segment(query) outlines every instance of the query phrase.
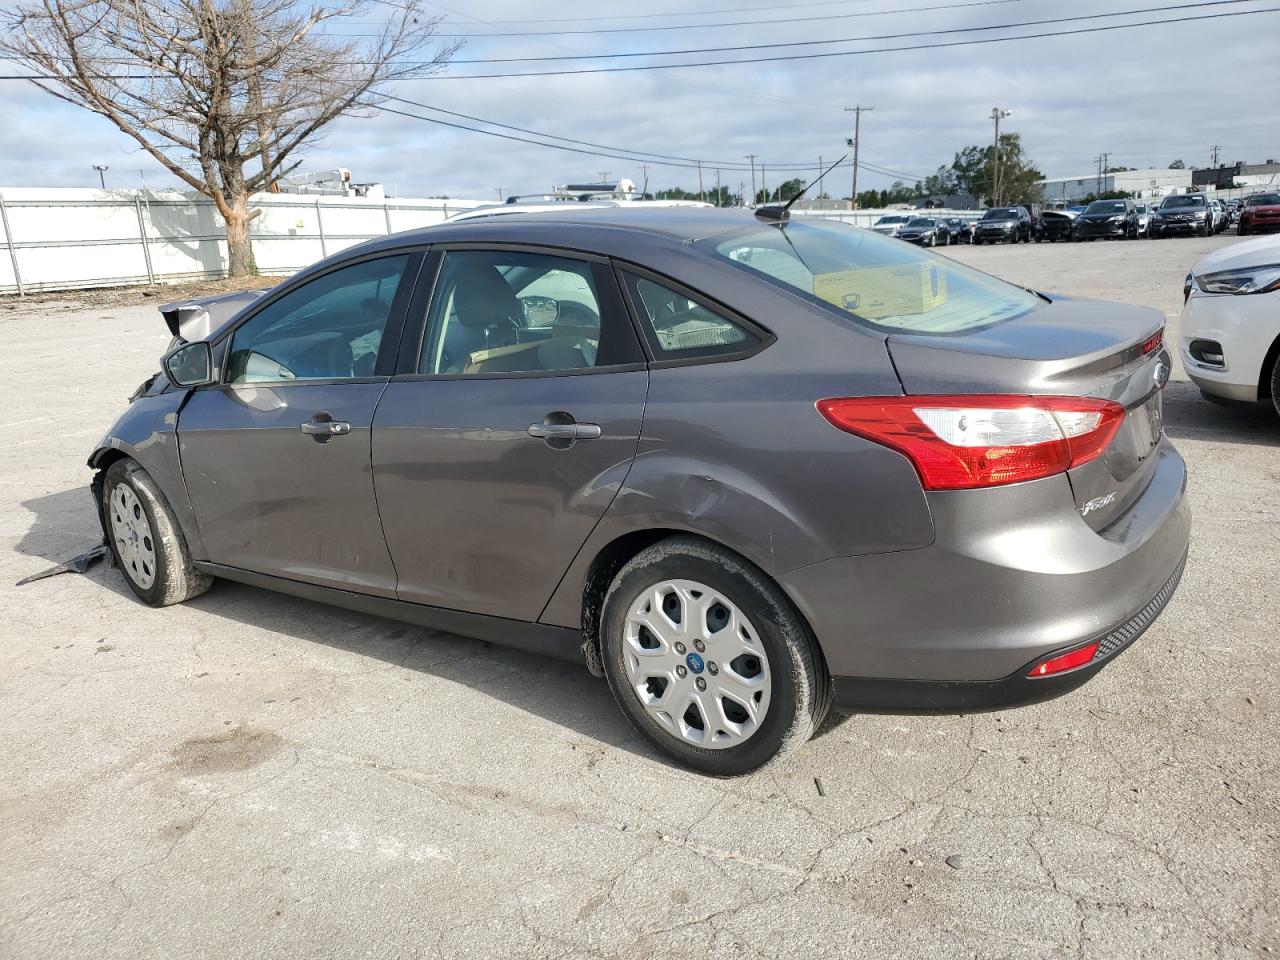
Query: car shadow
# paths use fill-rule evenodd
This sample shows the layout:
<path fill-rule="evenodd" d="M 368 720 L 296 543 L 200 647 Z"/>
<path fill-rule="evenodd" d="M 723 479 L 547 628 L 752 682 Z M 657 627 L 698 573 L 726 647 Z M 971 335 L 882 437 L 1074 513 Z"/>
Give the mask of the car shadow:
<path fill-rule="evenodd" d="M 1270 403 L 1253 404 L 1225 401 L 1217 402 L 1205 399 L 1193 383 L 1186 381 L 1171 381 L 1166 389 L 1164 399 L 1164 425 L 1166 433 L 1173 439 L 1280 447 L 1280 418 Z"/>

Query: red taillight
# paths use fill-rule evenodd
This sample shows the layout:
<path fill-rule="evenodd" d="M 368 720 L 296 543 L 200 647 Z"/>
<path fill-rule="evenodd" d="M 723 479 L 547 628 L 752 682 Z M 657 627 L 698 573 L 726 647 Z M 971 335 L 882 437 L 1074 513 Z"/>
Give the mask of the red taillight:
<path fill-rule="evenodd" d="M 1032 679 L 1048 676 L 1070 670 L 1088 663 L 1094 658 L 1099 645 L 1096 641 L 1084 646 L 1041 662 L 1030 671 L 1027 676 Z"/>
<path fill-rule="evenodd" d="M 1163 341 L 1163 328 L 1145 341 L 1142 346 L 1142 352 L 1144 356 L 1148 355 L 1160 347 Z"/>
<path fill-rule="evenodd" d="M 1124 417 L 1124 408 L 1115 402 L 1092 398 L 995 395 L 841 398 L 818 401 L 817 410 L 837 428 L 895 449 L 911 459 L 926 490 L 978 488 L 1025 481 L 1061 473 L 1095 459 L 1106 449 Z"/>

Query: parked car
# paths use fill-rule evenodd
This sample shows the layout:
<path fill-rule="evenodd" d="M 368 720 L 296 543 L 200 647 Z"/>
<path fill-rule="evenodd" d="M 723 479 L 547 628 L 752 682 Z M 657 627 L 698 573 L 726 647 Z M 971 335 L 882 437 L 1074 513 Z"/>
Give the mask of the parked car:
<path fill-rule="evenodd" d="M 1015 206 L 988 209 L 974 227 L 973 243 L 978 244 L 1006 241 L 1011 243 L 1028 242 L 1032 239 L 1032 228 L 1030 215 L 1025 207 Z"/>
<path fill-rule="evenodd" d="M 948 242 L 952 244 L 971 243 L 973 234 L 973 221 L 965 218 L 952 217 L 945 220 L 949 236 Z"/>
<path fill-rule="evenodd" d="M 1215 199 L 1210 202 L 1213 218 L 1212 233 L 1217 234 L 1225 230 L 1228 224 L 1229 218 L 1225 207 L 1220 200 Z"/>
<path fill-rule="evenodd" d="M 820 219 L 789 220 L 777 207 L 760 210 L 571 210 L 479 217 L 386 236 L 347 249 L 295 275 L 192 342 L 182 336 L 90 456 L 94 492 L 106 539 L 128 585 L 142 601 L 160 607 L 199 596 L 218 577 L 578 661 L 607 680 L 626 718 L 661 751 L 700 771 L 722 775 L 746 772 L 805 742 L 831 705 L 965 710 L 1056 695 L 1087 681 L 1148 628 L 1178 586 L 1190 535 L 1184 463 L 1161 429 L 1164 316 L 1154 310 L 1040 295 L 868 231 Z"/>
<path fill-rule="evenodd" d="M 944 220 L 940 218 L 928 217 L 913 217 L 899 231 L 897 235 L 898 239 L 923 246 L 932 247 L 938 245 L 947 245 L 950 241 L 950 232 Z"/>
<path fill-rule="evenodd" d="M 1078 215 L 1066 209 L 1043 210 L 1042 217 L 1042 229 L 1036 238 L 1037 242 L 1044 240 L 1048 240 L 1052 242 L 1063 241 L 1069 241 L 1073 238 L 1075 221 Z"/>
<path fill-rule="evenodd" d="M 886 215 L 879 218 L 871 228 L 874 232 L 886 236 L 896 236 L 912 217 L 903 215 Z"/>
<path fill-rule="evenodd" d="M 1032 239 L 1038 238 L 1041 232 L 1043 223 L 1042 218 L 1042 208 L 1040 204 L 1035 203 L 1033 204 L 1024 204 L 1020 205 L 1027 213 L 1030 220 L 1030 235 Z"/>
<path fill-rule="evenodd" d="M 1185 304 L 1181 315 L 1182 359 L 1189 376 L 1207 397 L 1250 402 L 1269 401 L 1280 411 L 1280 237 L 1260 237 L 1221 248 L 1197 260 L 1184 284 Z"/>
<path fill-rule="evenodd" d="M 1112 199 L 1091 202 L 1075 221 L 1073 239 L 1078 241 L 1102 238 L 1107 239 L 1137 239 L 1139 228 L 1139 217 L 1135 203 L 1128 199 Z"/>
<path fill-rule="evenodd" d="M 1145 202 L 1135 202 L 1135 206 L 1138 214 L 1138 236 L 1143 237 L 1150 237 L 1150 227 L 1154 211 L 1154 206 Z"/>
<path fill-rule="evenodd" d="M 1238 234 L 1242 236 L 1252 233 L 1258 233 L 1280 229 L 1280 192 L 1253 194 L 1245 200 L 1241 209 L 1237 229 Z"/>
<path fill-rule="evenodd" d="M 1151 228 L 1151 237 L 1158 238 L 1178 233 L 1195 233 L 1202 237 L 1208 236 L 1212 222 L 1208 201 L 1204 194 L 1176 194 L 1165 198 L 1155 212 Z"/>

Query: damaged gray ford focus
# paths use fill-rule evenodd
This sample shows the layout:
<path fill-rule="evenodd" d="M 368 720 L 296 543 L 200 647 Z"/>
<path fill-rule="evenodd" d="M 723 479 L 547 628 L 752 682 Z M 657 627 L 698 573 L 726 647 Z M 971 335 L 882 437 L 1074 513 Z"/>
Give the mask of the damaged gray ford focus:
<path fill-rule="evenodd" d="M 1191 530 L 1184 463 L 1162 430 L 1161 398 L 1170 365 L 1159 312 L 1034 293 L 876 233 L 775 210 L 633 209 L 573 209 L 474 217 L 355 245 L 259 295 L 166 309 L 174 339 L 158 374 L 142 387 L 88 460 L 105 537 L 133 592 L 156 607 L 188 600 L 223 578 L 577 661 L 607 680 L 626 718 L 659 749 L 694 769 L 723 776 L 751 771 L 805 742 L 832 706 L 963 711 L 1042 699 L 1077 688 L 1138 638 L 1171 599 L 1183 570 Z"/>

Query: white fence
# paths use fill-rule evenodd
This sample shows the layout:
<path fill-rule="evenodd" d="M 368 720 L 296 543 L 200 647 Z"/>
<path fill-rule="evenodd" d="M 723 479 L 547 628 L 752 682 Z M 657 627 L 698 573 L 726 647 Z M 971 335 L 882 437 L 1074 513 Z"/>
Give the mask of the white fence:
<path fill-rule="evenodd" d="M 224 225 L 211 201 L 174 192 L 129 191 L 47 188 L 13 188 L 0 190 L 0 293 L 25 293 L 42 290 L 215 278 L 226 276 L 227 258 Z M 281 194 L 256 196 L 253 204 L 264 212 L 252 222 L 251 231 L 256 262 L 263 273 L 287 275 L 345 247 L 378 236 L 440 222 L 452 214 L 481 205 L 484 201 L 424 200 L 386 200 Z"/>
<path fill-rule="evenodd" d="M 0 294 L 225 277 L 227 257 L 223 222 L 211 201 L 175 192 L 109 191 L 75 188 L 9 188 L 0 191 Z M 286 275 L 353 244 L 382 235 L 437 223 L 453 214 L 492 202 L 476 200 L 405 199 L 387 200 L 279 194 L 256 196 L 252 203 L 263 211 L 250 225 L 257 267 L 265 274 Z M 794 211 L 797 217 L 821 216 L 868 227 L 886 213 L 903 214 L 904 210 Z M 926 211 L 930 215 L 947 215 L 948 211 Z"/>

